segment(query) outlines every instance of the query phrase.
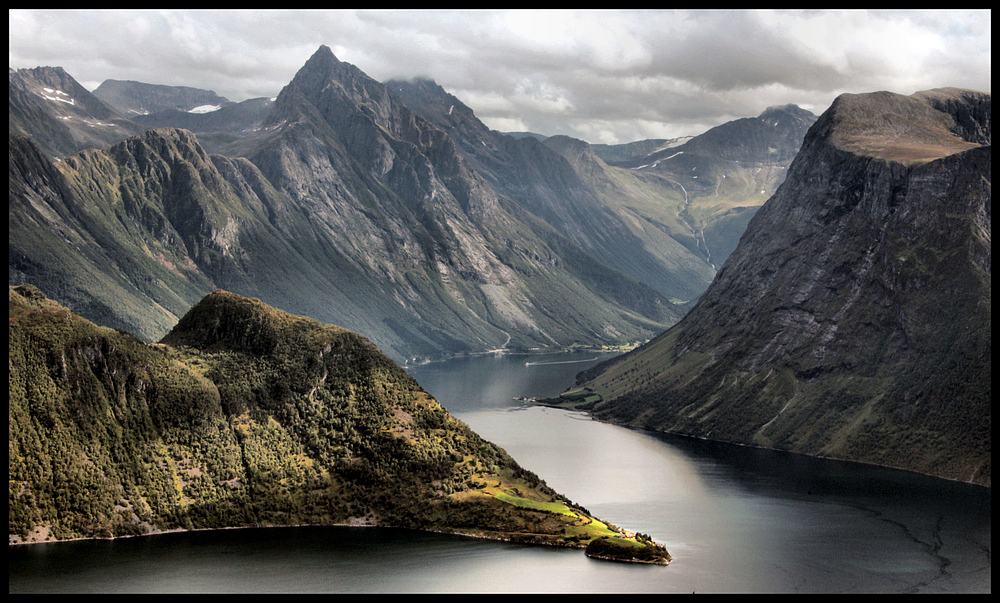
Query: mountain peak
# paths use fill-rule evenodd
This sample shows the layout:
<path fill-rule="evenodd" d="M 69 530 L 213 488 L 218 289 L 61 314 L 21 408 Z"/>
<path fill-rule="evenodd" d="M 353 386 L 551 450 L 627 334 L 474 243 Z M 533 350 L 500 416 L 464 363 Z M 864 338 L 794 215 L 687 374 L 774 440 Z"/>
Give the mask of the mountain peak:
<path fill-rule="evenodd" d="M 814 114 L 794 104 L 786 104 L 782 105 L 773 105 L 768 107 L 760 114 L 759 119 L 765 119 L 781 115 L 790 115 L 794 117 L 803 117 L 811 119 L 816 117 Z"/>
<path fill-rule="evenodd" d="M 836 147 L 863 156 L 869 156 L 907 164 L 923 163 L 980 146 L 977 142 L 965 140 L 956 126 L 955 112 L 941 109 L 930 100 L 942 94 L 906 96 L 885 91 L 862 94 L 843 94 L 837 97 L 823 118 L 823 123 L 817 125 L 817 135 L 830 140 Z M 962 97 L 952 94 L 950 98 L 959 102 Z"/>
<path fill-rule="evenodd" d="M 324 44 L 325 45 L 320 45 L 307 62 L 312 61 L 333 61 L 338 63 L 340 62 L 335 55 L 330 47 Z"/>
<path fill-rule="evenodd" d="M 258 355 L 271 353 L 289 335 L 290 331 L 303 332 L 308 327 L 319 329 L 325 327 L 313 319 L 290 314 L 267 305 L 255 298 L 248 298 L 219 289 L 207 295 L 190 309 L 174 328 L 162 341 L 171 345 L 185 345 L 209 350 L 236 349 L 250 352 Z M 338 327 L 326 326 L 334 332 L 344 332 Z"/>
<path fill-rule="evenodd" d="M 378 88 L 383 85 L 375 81 L 354 65 L 339 60 L 328 46 L 322 44 L 313 55 L 305 62 L 282 92 L 289 90 L 295 90 L 311 102 L 316 102 L 320 96 L 327 93 L 328 83 L 336 82 L 346 89 L 357 88 Z"/>

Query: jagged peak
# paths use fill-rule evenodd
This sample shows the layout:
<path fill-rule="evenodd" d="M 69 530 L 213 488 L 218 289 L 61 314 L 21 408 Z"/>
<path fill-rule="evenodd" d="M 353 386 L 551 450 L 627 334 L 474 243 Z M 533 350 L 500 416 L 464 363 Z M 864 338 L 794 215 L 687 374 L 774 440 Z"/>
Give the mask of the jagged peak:
<path fill-rule="evenodd" d="M 308 60 L 307 59 L 306 65 L 319 63 L 320 64 L 326 63 L 337 64 L 341 63 L 329 46 L 322 44 L 318 48 Z"/>
<path fill-rule="evenodd" d="M 34 86 L 47 86 L 53 88 L 53 94 L 69 94 L 75 96 L 92 96 L 89 92 L 70 74 L 62 67 L 56 66 L 42 66 L 31 68 L 25 68 L 9 71 L 9 83 L 32 88 L 35 92 Z M 97 100 L 95 96 L 93 100 Z"/>
<path fill-rule="evenodd" d="M 21 68 L 15 69 L 11 68 L 9 71 L 9 76 L 18 75 L 29 75 L 37 78 L 42 77 L 56 76 L 61 77 L 71 77 L 62 66 L 38 66 L 31 68 Z"/>
<path fill-rule="evenodd" d="M 300 95 L 310 101 L 315 101 L 326 89 L 331 82 L 335 82 L 346 89 L 353 88 L 379 88 L 384 86 L 366 75 L 362 70 L 351 64 L 339 60 L 328 46 L 322 44 L 317 51 L 310 57 L 296 73 L 292 80 L 281 92 L 278 96 L 278 105 L 283 104 L 286 99 Z"/>
<path fill-rule="evenodd" d="M 128 138 L 112 146 L 109 150 L 112 154 L 126 150 L 132 153 L 137 145 L 141 145 L 155 149 L 157 153 L 162 155 L 166 147 L 181 152 L 182 156 L 189 157 L 193 154 L 204 160 L 208 160 L 208 154 L 198 140 L 195 134 L 188 130 L 179 128 L 167 127 L 148 130 L 136 136 Z"/>

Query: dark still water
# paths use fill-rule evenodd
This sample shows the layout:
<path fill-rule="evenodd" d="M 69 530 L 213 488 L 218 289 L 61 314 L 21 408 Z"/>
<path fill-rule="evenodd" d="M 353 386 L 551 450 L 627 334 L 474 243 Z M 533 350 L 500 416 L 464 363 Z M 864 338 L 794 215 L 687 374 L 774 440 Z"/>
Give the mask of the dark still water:
<path fill-rule="evenodd" d="M 414 368 L 410 373 L 453 413 L 560 492 L 603 519 L 630 530 L 648 533 L 670 550 L 676 560 L 666 568 L 591 561 L 581 551 L 535 547 L 400 530 L 365 528 L 284 528 L 171 534 L 113 541 L 78 542 L 9 547 L 9 592 L 555 592 L 927 592 L 991 592 L 991 490 L 895 471 L 649 433 L 591 421 L 585 414 L 523 405 L 512 397 L 554 395 L 571 383 L 576 372 L 594 364 L 593 355 L 564 355 L 539 357 L 509 356 L 462 359 Z"/>

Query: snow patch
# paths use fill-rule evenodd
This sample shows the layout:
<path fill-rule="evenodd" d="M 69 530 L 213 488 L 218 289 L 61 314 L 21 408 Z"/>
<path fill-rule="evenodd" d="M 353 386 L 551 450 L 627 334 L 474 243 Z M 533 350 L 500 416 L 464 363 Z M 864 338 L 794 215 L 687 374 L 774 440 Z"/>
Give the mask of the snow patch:
<path fill-rule="evenodd" d="M 691 140 L 694 136 L 684 136 L 671 140 L 662 146 L 654 150 L 651 154 L 664 150 L 675 147 L 680 146 Z"/>
<path fill-rule="evenodd" d="M 221 109 L 221 105 L 202 105 L 192 109 L 188 111 L 189 113 L 200 114 L 208 113 L 216 111 Z"/>
<path fill-rule="evenodd" d="M 683 154 L 683 151 L 674 154 L 668 157 L 659 159 L 654 162 L 655 163 L 649 164 L 645 164 L 632 169 L 639 170 L 649 168 L 656 167 L 660 162 L 668 160 Z"/>
<path fill-rule="evenodd" d="M 44 87 L 40 93 L 42 97 L 48 100 L 63 102 L 71 105 L 75 105 L 74 99 L 68 94 L 60 90 Z M 56 96 L 49 96 L 54 94 Z"/>

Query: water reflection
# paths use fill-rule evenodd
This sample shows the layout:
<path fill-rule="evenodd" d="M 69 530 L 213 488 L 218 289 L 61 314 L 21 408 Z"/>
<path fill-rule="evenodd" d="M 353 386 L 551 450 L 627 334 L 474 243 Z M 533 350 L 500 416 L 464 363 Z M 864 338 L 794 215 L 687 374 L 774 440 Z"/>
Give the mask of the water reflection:
<path fill-rule="evenodd" d="M 432 375 L 415 375 L 427 389 L 483 436 L 501 445 L 519 462 L 545 479 L 549 485 L 606 520 L 650 535 L 667 545 L 677 560 L 670 566 L 669 591 L 778 592 L 984 592 L 990 591 L 991 497 L 988 489 L 882 468 L 636 430 L 594 422 L 581 413 L 520 405 L 510 398 L 525 395 L 552 396 L 563 390 L 586 365 L 525 366 L 514 359 L 494 358 L 486 362 L 467 361 L 455 367 L 464 382 L 489 381 L 482 400 L 469 402 L 467 397 L 452 397 L 454 381 L 439 381 Z"/>

